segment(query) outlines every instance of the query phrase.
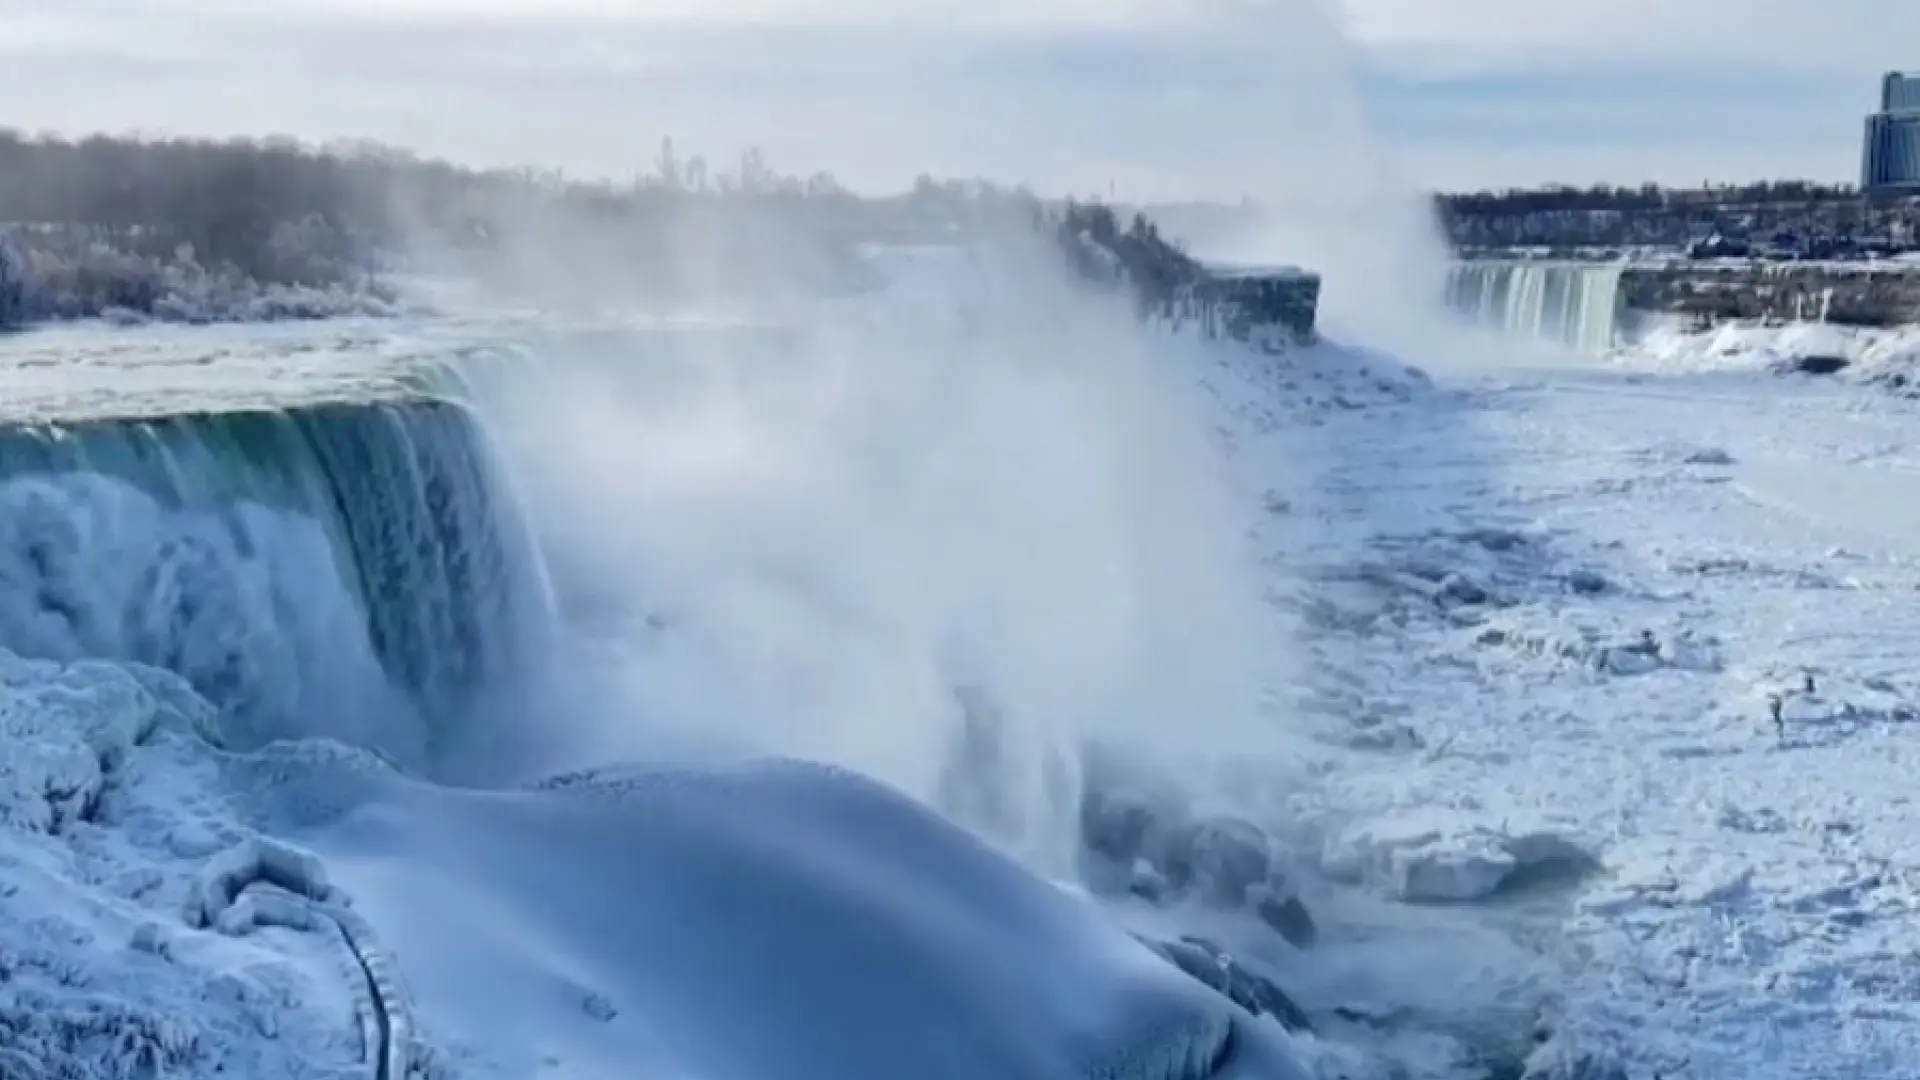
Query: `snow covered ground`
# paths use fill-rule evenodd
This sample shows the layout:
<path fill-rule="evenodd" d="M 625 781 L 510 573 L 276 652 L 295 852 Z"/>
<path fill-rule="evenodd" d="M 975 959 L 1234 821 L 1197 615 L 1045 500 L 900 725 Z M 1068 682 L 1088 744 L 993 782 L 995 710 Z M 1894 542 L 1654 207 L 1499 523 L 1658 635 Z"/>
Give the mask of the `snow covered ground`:
<path fill-rule="evenodd" d="M 1285 941 L 1244 919 L 1120 903 L 1120 923 L 1160 937 L 1204 932 L 1297 1002 L 1320 1035 L 1294 1040 L 1319 1077 L 1762 1080 L 1920 1077 L 1920 813 L 1909 790 L 1920 746 L 1920 614 L 1917 405 L 1846 381 L 1759 377 L 1768 360 L 1699 371 L 1722 350 L 1676 347 L 1613 363 L 1426 378 L 1391 359 L 1326 345 L 1271 357 L 1227 349 L 1182 350 L 1215 403 L 1215 432 L 1258 519 L 1268 594 L 1300 655 L 1276 663 L 1274 716 L 1305 731 L 1297 766 L 1262 818 L 1316 926 L 1311 940 Z M 858 780 L 807 768 L 603 769 L 533 788 L 481 793 L 422 785 L 362 752 L 313 743 L 244 754 L 218 749 L 219 718 L 175 676 L 136 665 L 22 660 L 0 652 L 0 927 L 0 1055 L 0 1077 L 576 1077 L 829 1078 L 977 1076 L 1289 1077 L 1287 1038 L 1130 943 L 1080 896 L 1027 875 L 962 833 Z M 229 369 L 243 403 L 309 371 L 340 394 L 471 347 L 475 328 L 389 327 L 362 341 L 323 328 L 156 340 L 141 356 L 172 356 L 180 370 Z M 104 359 L 64 377 L 47 372 L 80 337 L 10 341 L 0 371 L 37 403 L 23 418 L 104 401 L 126 365 L 159 402 L 175 373 Z M 29 584 L 25 552 L 0 568 L 0 588 Z"/>
<path fill-rule="evenodd" d="M 1769 371 L 1778 373 L 1835 374 L 1848 381 L 1886 385 L 1897 390 L 1909 391 L 1920 377 L 1920 327 L 1861 328 L 1812 323 L 1769 325 L 1734 323 L 1705 332 L 1683 332 L 1669 328 L 1657 329 L 1641 340 L 1615 351 L 1609 359 L 1625 369 L 1665 374 L 1696 373 L 1711 371 Z"/>
<path fill-rule="evenodd" d="M 1312 437 L 1337 450 L 1275 528 L 1275 547 L 1305 571 L 1288 593 L 1317 661 L 1316 707 L 1328 729 L 1324 787 L 1295 797 L 1300 821 L 1318 823 L 1322 869 L 1331 880 L 1434 905 L 1534 944 L 1555 969 L 1541 985 L 1552 1039 L 1535 1057 L 1544 1075 L 1719 1078 L 1920 1077 L 1920 988 L 1912 962 L 1920 916 L 1920 812 L 1909 791 L 1920 749 L 1919 617 L 1920 517 L 1912 496 L 1920 471 L 1912 404 L 1837 382 L 1786 382 L 1742 372 L 1653 378 L 1598 368 L 1565 368 L 1336 418 Z M 1298 432 L 1278 432 L 1270 452 L 1298 460 Z"/>

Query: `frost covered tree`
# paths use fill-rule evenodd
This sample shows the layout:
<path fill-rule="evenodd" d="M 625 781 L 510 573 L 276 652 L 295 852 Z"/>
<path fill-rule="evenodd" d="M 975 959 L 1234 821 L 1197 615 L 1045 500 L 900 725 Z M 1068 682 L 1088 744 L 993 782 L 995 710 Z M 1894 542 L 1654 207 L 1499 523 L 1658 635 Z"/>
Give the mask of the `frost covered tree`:
<path fill-rule="evenodd" d="M 409 252 L 428 251 L 504 286 L 645 300 L 719 291 L 755 295 L 774 287 L 843 287 L 857 272 L 856 244 L 871 241 L 915 242 L 1029 227 L 1043 203 L 1029 192 L 981 181 L 921 180 L 909 194 L 858 197 L 825 173 L 793 177 L 779 172 L 759 148 L 745 151 L 730 174 L 664 138 L 651 172 L 621 182 L 586 180 L 546 168 L 476 170 L 368 142 L 339 142 L 316 147 L 281 138 L 217 140 L 31 136 L 0 130 L 0 220 L 16 241 L 4 311 L 14 320 L 111 316 L 205 319 L 324 314 L 340 296 L 376 307 L 391 298 L 377 284 L 378 271 Z M 1186 264 L 1143 218 L 1124 230 L 1111 211 L 1085 218 L 1145 289 L 1158 295 Z"/>

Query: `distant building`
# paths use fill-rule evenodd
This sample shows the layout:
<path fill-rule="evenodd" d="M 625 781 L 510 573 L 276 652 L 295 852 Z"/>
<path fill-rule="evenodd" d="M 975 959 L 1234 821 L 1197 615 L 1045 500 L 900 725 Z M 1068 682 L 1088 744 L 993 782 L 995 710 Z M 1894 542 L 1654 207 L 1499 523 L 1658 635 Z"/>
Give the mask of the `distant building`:
<path fill-rule="evenodd" d="M 1862 157 L 1862 189 L 1874 192 L 1920 192 L 1920 73 L 1889 72 L 1883 77 L 1880 99 L 1880 110 L 1866 118 Z"/>
<path fill-rule="evenodd" d="M 1915 110 L 1920 110 L 1920 72 L 1889 72 L 1883 77 L 1880 110 L 1887 113 Z"/>

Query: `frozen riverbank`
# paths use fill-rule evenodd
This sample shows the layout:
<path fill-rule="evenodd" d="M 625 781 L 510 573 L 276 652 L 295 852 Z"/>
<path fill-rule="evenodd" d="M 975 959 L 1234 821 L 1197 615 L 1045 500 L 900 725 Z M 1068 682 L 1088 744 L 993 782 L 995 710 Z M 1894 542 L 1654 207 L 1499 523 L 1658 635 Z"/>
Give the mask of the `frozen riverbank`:
<path fill-rule="evenodd" d="M 1334 741 L 1377 749 L 1364 758 L 1330 750 L 1324 791 L 1299 797 L 1295 812 L 1320 824 L 1323 870 L 1366 891 L 1473 909 L 1555 958 L 1563 981 L 1547 1016 L 1555 1035 L 1534 1061 L 1539 1076 L 1786 1078 L 1917 1075 L 1916 994 L 1907 970 L 1920 902 L 1919 811 L 1906 790 L 1920 742 L 1920 688 L 1910 673 L 1920 634 L 1911 610 L 1920 564 L 1910 492 L 1920 465 L 1905 434 L 1915 419 L 1908 404 L 1837 384 L 1788 384 L 1736 375 L 1659 378 L 1567 369 L 1397 414 L 1352 414 L 1327 436 L 1345 450 L 1294 508 L 1303 520 L 1283 546 L 1310 569 L 1293 600 L 1317 635 L 1318 699 Z"/>

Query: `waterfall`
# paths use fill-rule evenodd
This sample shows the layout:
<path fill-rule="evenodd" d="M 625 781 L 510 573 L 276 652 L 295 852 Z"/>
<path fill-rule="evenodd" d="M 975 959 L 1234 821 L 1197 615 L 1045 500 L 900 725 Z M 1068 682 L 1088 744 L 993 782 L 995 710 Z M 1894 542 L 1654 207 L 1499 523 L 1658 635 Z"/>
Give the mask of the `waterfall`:
<path fill-rule="evenodd" d="M 411 756 L 431 751 L 435 724 L 453 724 L 478 697 L 514 678 L 532 661 L 548 628 L 547 590 L 530 534 L 493 461 L 484 430 L 466 406 L 438 399 L 83 421 L 0 431 L 0 645 L 27 656 L 129 660 L 174 670 L 223 711 L 236 743 L 321 733 Z"/>
<path fill-rule="evenodd" d="M 1447 286 L 1447 305 L 1481 324 L 1510 333 L 1556 342 L 1586 353 L 1603 353 L 1616 343 L 1620 323 L 1623 264 L 1511 260 L 1458 262 L 1450 268 Z"/>

